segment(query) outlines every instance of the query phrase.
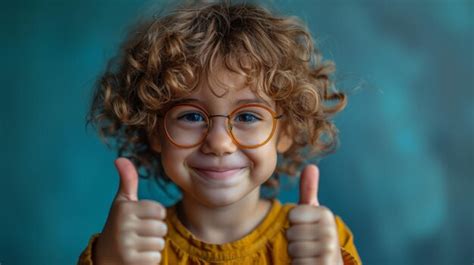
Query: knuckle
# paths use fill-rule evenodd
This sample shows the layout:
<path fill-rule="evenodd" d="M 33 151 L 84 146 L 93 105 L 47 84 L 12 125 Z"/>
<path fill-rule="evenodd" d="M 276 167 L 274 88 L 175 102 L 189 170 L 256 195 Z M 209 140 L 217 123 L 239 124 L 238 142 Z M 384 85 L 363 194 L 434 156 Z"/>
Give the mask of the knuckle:
<path fill-rule="evenodd" d="M 160 262 L 161 262 L 162 256 L 160 252 L 156 251 L 154 252 L 150 252 L 148 256 L 148 261 L 149 259 L 150 264 L 156 264 Z"/>
<path fill-rule="evenodd" d="M 160 252 L 157 252 L 156 261 L 157 263 L 161 262 L 162 256 Z"/>
<path fill-rule="evenodd" d="M 322 211 L 330 211 L 328 207 L 323 205 L 321 205 L 317 207 Z"/>
<path fill-rule="evenodd" d="M 288 252 L 290 256 L 295 256 L 295 243 L 289 243 L 287 249 Z"/>
<path fill-rule="evenodd" d="M 162 219 L 166 218 L 166 212 L 167 212 L 165 207 L 162 205 L 160 204 L 158 205 L 161 216 Z"/>
<path fill-rule="evenodd" d="M 329 242 L 325 244 L 322 250 L 323 253 L 334 253 L 338 251 L 339 249 L 338 245 L 334 242 Z"/>
<path fill-rule="evenodd" d="M 119 242 L 124 250 L 129 249 L 131 249 L 135 244 L 135 238 L 131 236 L 127 236 L 125 234 Z"/>
<path fill-rule="evenodd" d="M 286 235 L 287 239 L 290 241 L 295 239 L 295 231 L 297 228 L 293 226 L 291 227 L 288 229 L 287 228 Z"/>
<path fill-rule="evenodd" d="M 125 217 L 123 217 L 116 221 L 117 231 L 119 234 L 126 234 L 130 231 L 132 231 L 135 223 L 135 221 L 129 216 Z"/>
<path fill-rule="evenodd" d="M 121 203 L 117 205 L 115 210 L 116 210 L 118 216 L 119 216 L 122 218 L 129 216 L 133 213 L 135 208 L 135 204 L 132 202 L 119 202 Z"/>
<path fill-rule="evenodd" d="M 161 222 L 160 223 L 160 230 L 162 231 L 163 235 L 167 234 L 168 230 L 168 228 L 166 224 L 167 223 Z"/>
<path fill-rule="evenodd" d="M 311 220 L 314 212 L 313 207 L 314 206 L 306 205 L 298 205 L 290 210 L 288 217 L 290 223 L 302 223 L 307 222 Z"/>
<path fill-rule="evenodd" d="M 314 240 L 318 238 L 318 234 L 320 233 L 318 228 L 317 225 L 313 224 L 297 224 L 299 225 L 294 225 L 289 228 L 286 232 L 287 239 L 290 241 L 300 240 L 304 240 L 306 241 L 310 240 Z"/>
<path fill-rule="evenodd" d="M 148 221 L 143 221 L 138 229 L 147 234 L 151 234 L 159 236 L 163 236 L 166 235 L 168 229 L 166 223 L 165 223 L 161 221 L 151 220 L 146 220 Z"/>
<path fill-rule="evenodd" d="M 162 256 L 161 258 L 161 253 L 157 251 L 151 251 L 147 252 L 135 252 L 134 258 L 133 258 L 131 263 L 129 264 L 146 265 L 153 265 L 158 264 L 161 262 Z"/>
<path fill-rule="evenodd" d="M 164 206 L 157 202 L 150 200 L 142 200 L 140 201 L 141 207 L 142 207 L 148 212 L 152 213 L 152 215 L 159 219 L 164 219 L 166 216 L 166 209 Z"/>
<path fill-rule="evenodd" d="M 295 257 L 300 257 L 304 255 L 302 247 L 300 243 L 298 242 L 293 242 L 289 244 L 288 245 L 288 252 L 290 256 Z"/>
<path fill-rule="evenodd" d="M 310 265 L 319 264 L 315 258 L 299 258 L 297 259 L 293 259 L 291 263 L 293 265 Z"/>
<path fill-rule="evenodd" d="M 298 206 L 290 210 L 289 215 L 288 213 L 288 218 L 290 222 L 294 222 L 296 221 L 299 214 L 297 208 L 298 210 Z"/>
<path fill-rule="evenodd" d="M 331 212 L 330 209 L 325 206 L 319 206 L 319 210 L 324 214 L 328 214 L 326 213 Z"/>
<path fill-rule="evenodd" d="M 142 207 L 149 209 L 151 208 L 152 209 L 156 208 L 156 205 L 157 203 L 151 200 L 143 199 L 145 200 L 140 200 L 139 203 Z"/>
<path fill-rule="evenodd" d="M 165 247 L 165 240 L 163 238 L 159 238 L 157 242 L 157 246 L 158 250 L 162 251 Z"/>
<path fill-rule="evenodd" d="M 335 218 L 334 217 L 334 215 L 330 209 L 324 206 L 322 206 L 321 208 L 320 206 L 321 215 L 323 218 L 327 220 Z"/>
<path fill-rule="evenodd" d="M 319 237 L 320 237 L 322 241 L 329 241 L 334 239 L 337 238 L 337 233 L 333 227 L 331 226 L 324 226 L 319 228 Z"/>

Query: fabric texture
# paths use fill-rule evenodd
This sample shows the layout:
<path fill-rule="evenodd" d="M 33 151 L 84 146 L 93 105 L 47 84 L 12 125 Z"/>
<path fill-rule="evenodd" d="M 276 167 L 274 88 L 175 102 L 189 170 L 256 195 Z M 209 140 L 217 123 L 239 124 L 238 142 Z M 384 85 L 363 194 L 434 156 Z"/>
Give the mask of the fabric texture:
<path fill-rule="evenodd" d="M 179 220 L 176 213 L 176 208 L 173 206 L 167 209 L 167 215 L 166 222 L 168 226 L 168 233 L 165 239 L 165 248 L 162 252 L 162 261 L 160 264 L 170 265 L 191 264 L 189 265 L 238 264 L 289 264 L 291 260 L 288 255 L 287 248 L 288 244 L 285 234 L 286 229 L 289 228 L 288 213 L 296 205 L 292 204 L 282 205 L 279 201 L 275 199 L 269 212 L 262 222 L 249 234 L 238 240 L 230 243 L 220 244 L 211 244 L 201 241 L 192 235 Z M 351 232 L 340 217 L 336 216 L 336 222 L 341 248 L 341 252 L 345 265 L 358 265 L 362 264 L 353 241 L 353 236 Z M 88 245 L 79 258 L 78 265 L 93 265 L 92 254 L 93 246 L 100 234 L 94 234 L 91 238 Z"/>

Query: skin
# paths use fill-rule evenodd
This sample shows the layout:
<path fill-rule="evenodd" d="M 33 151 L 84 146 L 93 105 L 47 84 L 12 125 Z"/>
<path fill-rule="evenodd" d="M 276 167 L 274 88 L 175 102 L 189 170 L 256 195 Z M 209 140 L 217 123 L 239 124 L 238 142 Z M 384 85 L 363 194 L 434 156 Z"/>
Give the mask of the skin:
<path fill-rule="evenodd" d="M 177 206 L 179 219 L 191 233 L 204 242 L 218 244 L 235 241 L 250 233 L 265 217 L 272 205 L 269 201 L 260 199 L 260 187 L 274 172 L 277 160 L 277 153 L 286 151 L 291 146 L 291 138 L 284 134 L 278 127 L 276 133 L 268 143 L 255 149 L 240 149 L 232 140 L 225 128 L 225 118 L 216 117 L 202 145 L 191 148 L 181 148 L 174 145 L 165 137 L 163 129 L 158 130 L 158 136 L 151 139 L 152 148 L 161 154 L 163 167 L 166 173 L 183 191 L 183 199 Z M 125 158 L 119 158 L 114 162 L 120 177 L 120 186 L 111 207 L 107 221 L 94 249 L 94 264 L 156 264 L 160 262 L 167 230 L 164 220 L 167 210 L 158 202 L 146 200 L 138 200 L 138 174 L 133 164 Z M 289 241 L 288 252 L 293 259 L 293 264 L 342 264 L 334 216 L 329 209 L 319 206 L 317 195 L 319 173 L 315 165 L 310 165 L 301 173 L 300 204 L 291 211 L 289 217 L 292 226 L 287 230 L 287 237 Z M 220 68 L 216 73 L 230 88 L 229 93 L 223 97 L 216 97 L 204 83 L 188 98 L 212 114 L 227 114 L 240 105 L 237 101 L 259 99 L 245 84 L 243 77 Z M 199 169 L 203 168 L 235 166 L 240 170 L 231 178 L 224 181 L 208 179 Z M 275 103 L 263 95 L 264 103 L 276 110 Z"/>
<path fill-rule="evenodd" d="M 249 233 L 259 224 L 270 208 L 270 201 L 260 200 L 260 186 L 273 174 L 277 161 L 277 152 L 285 151 L 289 146 L 289 140 L 282 135 L 279 129 L 268 143 L 256 149 L 240 149 L 232 140 L 226 130 L 226 119 L 222 117 L 213 118 L 213 124 L 202 144 L 193 148 L 183 148 L 175 146 L 168 140 L 162 127 L 159 131 L 158 141 L 154 145 L 154 150 L 161 153 L 163 167 L 166 173 L 181 189 L 184 197 L 178 207 L 178 213 L 182 222 L 193 234 L 204 242 L 220 244 L 237 240 Z M 220 80 L 230 87 L 228 93 L 222 97 L 215 96 L 207 84 L 201 84 L 186 100 L 203 108 L 211 114 L 228 114 L 245 102 L 260 100 L 245 84 L 245 77 L 221 69 L 216 73 Z M 240 174 L 231 182 L 213 181 L 201 176 L 197 169 L 203 167 L 227 167 L 229 166 L 243 168 Z M 276 110 L 275 102 L 263 95 L 261 104 Z M 219 95 L 226 91 L 215 87 L 214 92 Z"/>
<path fill-rule="evenodd" d="M 292 264 L 342 265 L 343 264 L 338 237 L 337 229 L 334 216 L 330 209 L 320 205 L 318 200 L 319 176 L 319 169 L 314 165 L 308 165 L 303 170 L 300 177 L 300 196 L 298 205 L 289 212 L 290 227 L 286 232 L 286 236 L 288 240 L 288 252 L 290 257 L 292 257 Z"/>
<path fill-rule="evenodd" d="M 166 210 L 161 204 L 154 201 L 146 200 L 138 200 L 138 175 L 134 166 L 131 161 L 125 158 L 119 158 L 114 162 L 120 177 L 120 181 L 119 188 L 113 202 L 105 225 L 94 247 L 93 254 L 93 264 L 116 264 L 120 265 L 125 264 L 158 264 L 161 260 L 161 251 L 164 247 L 164 240 L 167 230 L 164 220 L 166 214 Z"/>

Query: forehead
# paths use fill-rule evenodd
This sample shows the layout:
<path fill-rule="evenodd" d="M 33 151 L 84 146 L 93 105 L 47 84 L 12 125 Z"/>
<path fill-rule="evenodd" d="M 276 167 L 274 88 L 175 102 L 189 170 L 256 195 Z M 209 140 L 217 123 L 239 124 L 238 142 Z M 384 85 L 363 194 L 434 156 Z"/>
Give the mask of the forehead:
<path fill-rule="evenodd" d="M 176 103 L 194 103 L 210 109 L 225 109 L 239 107 L 243 105 L 250 104 L 260 104 L 274 110 L 275 106 L 274 101 L 267 97 L 261 97 L 252 92 L 249 88 L 244 88 L 237 90 L 229 90 L 226 94 L 221 96 L 217 96 L 212 93 L 210 88 L 204 86 L 187 97 L 185 97 L 175 102 Z"/>
<path fill-rule="evenodd" d="M 240 73 L 228 69 L 221 64 L 213 67 L 213 71 L 203 75 L 195 89 L 187 95 L 176 101 L 179 102 L 196 102 L 206 106 L 217 106 L 232 107 L 239 106 L 243 104 L 254 103 L 262 104 L 273 109 L 276 107 L 274 101 L 260 89 L 259 89 L 252 84 L 256 82 L 250 82 L 246 76 Z"/>

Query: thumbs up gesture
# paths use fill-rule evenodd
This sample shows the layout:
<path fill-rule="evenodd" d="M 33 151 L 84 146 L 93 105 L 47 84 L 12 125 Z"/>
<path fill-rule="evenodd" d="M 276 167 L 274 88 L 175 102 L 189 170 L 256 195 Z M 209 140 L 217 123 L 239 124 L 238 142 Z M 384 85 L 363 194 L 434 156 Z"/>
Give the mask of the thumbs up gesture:
<path fill-rule="evenodd" d="M 315 165 L 307 165 L 301 174 L 300 183 L 300 196 L 298 205 L 291 210 L 289 214 L 290 228 L 286 231 L 286 236 L 288 240 L 288 252 L 293 264 L 330 265 L 341 265 L 343 264 L 334 215 L 329 209 L 320 205 L 318 200 L 319 170 Z"/>
<path fill-rule="evenodd" d="M 120 177 L 120 183 L 118 191 L 113 202 L 105 225 L 94 247 L 93 254 L 94 264 L 116 264 L 127 265 L 135 264 L 146 265 L 150 264 L 157 265 L 161 260 L 161 251 L 164 249 L 165 243 L 164 237 L 168 231 L 164 220 L 166 213 L 166 209 L 159 203 L 149 200 L 138 200 L 138 174 L 136 169 L 132 162 L 125 158 L 119 158 L 114 162 Z"/>

